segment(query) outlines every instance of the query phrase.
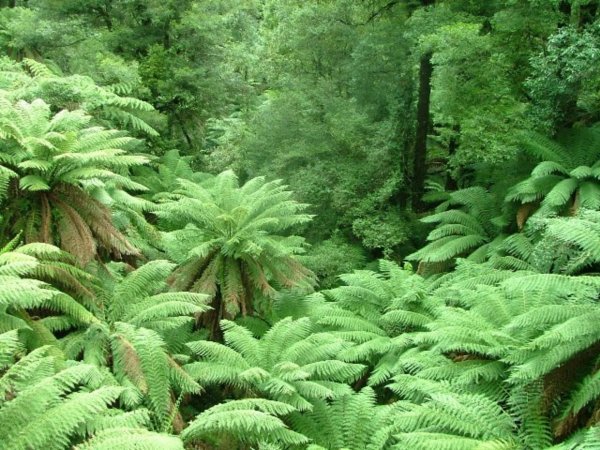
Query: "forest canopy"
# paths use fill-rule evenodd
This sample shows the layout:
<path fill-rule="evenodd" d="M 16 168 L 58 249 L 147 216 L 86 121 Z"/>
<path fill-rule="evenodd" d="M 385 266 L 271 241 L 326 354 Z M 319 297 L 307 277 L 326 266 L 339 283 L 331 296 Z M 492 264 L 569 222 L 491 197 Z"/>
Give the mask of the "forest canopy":
<path fill-rule="evenodd" d="M 600 0 L 0 0 L 0 450 L 404 450 L 600 450 Z"/>

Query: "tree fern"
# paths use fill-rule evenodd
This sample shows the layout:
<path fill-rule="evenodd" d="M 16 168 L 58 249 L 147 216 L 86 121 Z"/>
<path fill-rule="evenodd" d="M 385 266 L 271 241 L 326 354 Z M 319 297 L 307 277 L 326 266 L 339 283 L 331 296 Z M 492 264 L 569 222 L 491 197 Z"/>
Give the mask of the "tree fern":
<path fill-rule="evenodd" d="M 30 348 L 55 342 L 54 332 L 56 327 L 51 324 L 60 322 L 64 325 L 59 331 L 77 326 L 87 326 L 98 322 L 96 317 L 85 305 L 85 301 L 92 298 L 84 295 L 79 297 L 75 294 L 82 292 L 92 294 L 82 282 L 88 278 L 67 263 L 61 263 L 59 258 L 66 258 L 63 253 L 51 246 L 41 246 L 37 245 L 19 247 L 11 251 L 0 251 L 0 324 L 0 332 L 15 329 L 19 329 L 23 338 L 27 341 Z M 55 282 L 60 278 L 65 287 L 72 287 L 73 297 L 60 291 L 44 281 Z M 32 255 L 36 254 L 46 258 L 46 261 L 41 261 Z M 31 316 L 31 311 L 36 311 L 36 318 Z M 56 257 L 60 261 L 51 261 Z M 84 305 L 77 300 L 83 300 Z"/>
<path fill-rule="evenodd" d="M 600 213 L 593 211 L 582 211 L 577 217 L 549 219 L 547 222 L 546 235 L 548 239 L 552 239 L 562 244 L 559 251 L 567 261 L 565 261 L 560 269 L 567 273 L 577 273 L 590 267 L 596 267 L 600 261 Z"/>
<path fill-rule="evenodd" d="M 311 217 L 301 212 L 307 207 L 292 200 L 292 193 L 279 181 L 267 182 L 262 178 L 254 178 L 239 188 L 237 178 L 231 171 L 220 174 L 208 187 L 185 180 L 180 180 L 181 188 L 175 191 L 176 200 L 167 202 L 156 212 L 167 227 L 175 230 L 165 235 L 165 245 L 172 258 L 181 264 L 175 275 L 174 288 L 210 294 L 214 311 L 207 319 L 214 337 L 219 334 L 218 323 L 221 318 L 234 316 L 240 311 L 244 314 L 252 314 L 253 310 L 261 307 L 260 299 L 271 299 L 277 289 L 302 285 L 310 287 L 313 275 L 295 259 L 294 254 L 303 252 L 304 240 L 297 236 L 284 236 L 284 232 L 294 226 L 308 222 Z"/>
<path fill-rule="evenodd" d="M 420 334 L 414 341 L 446 356 L 450 361 L 433 364 L 408 372 L 416 381 L 397 374 L 389 388 L 416 401 L 427 397 L 424 392 L 434 392 L 430 385 L 418 396 L 411 397 L 411 386 L 421 379 L 445 382 L 455 390 L 480 393 L 500 404 L 510 401 L 514 406 L 512 412 L 521 424 L 519 435 L 528 448 L 542 448 L 552 443 L 552 434 L 562 437 L 572 432 L 575 416 L 588 417 L 591 412 L 583 407 L 597 401 L 598 395 L 594 382 L 596 369 L 595 356 L 600 337 L 597 333 L 597 309 L 595 304 L 599 291 L 597 280 L 592 277 L 570 277 L 562 275 L 540 274 L 522 271 L 491 283 L 485 281 L 465 283 L 468 278 L 454 277 L 448 278 L 442 283 L 435 281 L 436 288 L 431 294 L 444 296 L 449 302 L 454 296 L 459 306 L 445 309 L 427 326 L 431 331 Z M 458 272 L 473 273 L 471 266 L 461 266 Z M 505 380 L 509 383 L 504 389 L 498 389 Z M 403 367 L 401 359 L 395 367 Z M 531 391 L 537 385 L 539 391 Z"/>
<path fill-rule="evenodd" d="M 125 175 L 129 167 L 146 163 L 147 159 L 143 156 L 127 154 L 126 150 L 135 141 L 118 131 L 87 126 L 91 118 L 80 111 L 63 111 L 51 117 L 49 105 L 38 99 L 30 103 L 22 101 L 13 104 L 3 97 L 0 124 L 3 151 L 0 164 L 10 171 L 8 182 L 0 183 L 12 192 L 4 203 L 7 212 L 3 217 L 3 231 L 13 233 L 24 230 L 26 242 L 56 242 L 64 249 L 72 253 L 82 265 L 92 260 L 100 249 L 118 258 L 124 255 L 136 255 L 137 251 L 113 225 L 110 208 L 102 201 L 104 196 L 110 198 L 105 189 L 108 185 L 131 189 L 131 183 Z M 6 190 L 1 194 L 6 196 Z"/>
<path fill-rule="evenodd" d="M 180 292 L 167 292 L 166 280 L 176 266 L 166 261 L 157 260 L 151 262 L 128 274 L 124 275 L 116 271 L 106 279 L 100 295 L 103 301 L 103 307 L 99 312 L 98 323 L 72 332 L 61 340 L 66 356 L 100 366 L 111 366 L 116 378 L 123 383 L 128 383 L 139 392 L 140 396 L 153 413 L 154 424 L 159 429 L 172 413 L 174 405 L 173 392 L 198 392 L 200 388 L 179 366 L 170 355 L 181 350 L 185 341 L 190 335 L 194 321 L 193 316 L 206 311 L 206 295 Z"/>
<path fill-rule="evenodd" d="M 115 126 L 138 132 L 143 135 L 154 136 L 158 135 L 157 131 L 147 122 L 142 117 L 155 110 L 150 104 L 133 97 L 128 96 L 130 89 L 120 89 L 115 86 L 100 86 L 89 77 L 81 75 L 74 75 L 66 76 L 57 74 L 47 66 L 36 60 L 25 58 L 22 62 L 11 64 L 0 72 L 0 79 L 12 100 L 40 98 L 57 109 L 82 109 L 95 118 L 99 125 L 111 127 Z"/>
<path fill-rule="evenodd" d="M 198 341 L 187 344 L 199 360 L 185 366 L 186 371 L 203 386 L 219 384 L 229 385 L 237 389 L 240 396 L 245 396 L 251 393 L 273 400 L 286 403 L 300 410 L 312 409 L 312 399 L 330 399 L 349 391 L 347 384 L 357 380 L 363 373 L 364 365 L 342 362 L 335 357 L 352 344 L 327 333 L 314 333 L 315 327 L 307 317 L 296 321 L 285 319 L 277 323 L 260 339 L 254 338 L 248 330 L 232 322 L 222 321 L 225 345 L 207 341 Z"/>
<path fill-rule="evenodd" d="M 194 182 L 201 183 L 210 182 L 212 176 L 208 174 L 194 171 L 191 166 L 191 157 L 181 155 L 178 150 L 171 150 L 164 153 L 161 157 L 151 161 L 149 165 L 135 168 L 134 173 L 134 180 L 142 184 L 148 188 L 148 191 L 142 194 L 145 198 L 156 201 L 167 200 L 181 187 L 179 180 L 182 179 Z"/>
<path fill-rule="evenodd" d="M 522 149 L 542 161 L 531 172 L 530 177 L 514 186 L 507 194 L 506 201 L 521 205 L 517 215 L 517 219 L 521 227 L 534 210 L 536 216 L 546 216 L 550 214 L 564 214 L 576 212 L 579 208 L 600 209 L 600 188 L 599 179 L 600 171 L 599 152 L 600 135 L 598 127 L 564 130 L 559 134 L 556 142 L 532 133 L 523 135 Z"/>
<path fill-rule="evenodd" d="M 468 394 L 437 394 L 433 393 L 429 401 L 409 407 L 407 412 L 401 413 L 397 419 L 400 432 L 397 436 L 399 443 L 396 448 L 405 448 L 409 445 L 413 448 L 432 449 L 474 449 L 483 448 L 516 449 L 520 447 L 513 432 L 515 425 L 510 415 L 494 402 L 483 396 Z"/>
<path fill-rule="evenodd" d="M 501 229 L 501 222 L 496 216 L 493 196 L 478 186 L 457 191 L 449 194 L 449 200 L 436 207 L 436 213 L 422 219 L 423 222 L 437 224 L 436 228 L 428 235 L 429 244 L 405 258 L 425 263 L 447 263 L 460 256 L 467 257 L 471 260 L 478 262 L 483 262 L 501 239 L 496 237 Z M 421 270 L 426 270 L 423 266 Z"/>
<path fill-rule="evenodd" d="M 321 448 L 331 450 L 352 449 L 380 450 L 387 449 L 395 441 L 394 434 L 399 424 L 396 420 L 398 414 L 406 407 L 400 403 L 389 405 L 377 405 L 375 392 L 367 386 L 359 392 L 337 398 L 330 402 L 319 400 L 314 402 L 313 410 L 300 413 L 296 411 L 290 415 L 290 421 L 294 429 L 308 437 Z"/>
<path fill-rule="evenodd" d="M 148 432 L 145 428 L 149 417 L 141 411 L 137 413 L 128 413 L 113 407 L 123 392 L 123 387 L 102 384 L 103 377 L 94 366 L 71 362 L 62 368 L 56 368 L 62 365 L 51 356 L 49 347 L 40 347 L 25 356 L 15 333 L 0 334 L 1 353 L 4 357 L 12 353 L 12 361 L 4 360 L 0 370 L 0 419 L 3 425 L 0 434 L 3 449 L 43 448 L 56 449 L 67 449 L 80 442 L 82 448 L 107 448 L 105 443 L 110 442 L 113 448 L 163 448 L 182 449 L 181 441 L 173 437 Z"/>
<path fill-rule="evenodd" d="M 369 271 L 358 271 L 340 276 L 346 285 L 322 292 L 325 301 L 311 303 L 308 314 L 327 331 L 343 339 L 350 340 L 356 344 L 340 353 L 337 357 L 347 361 L 368 363 L 373 369 L 368 382 L 372 384 L 380 384 L 391 376 L 391 362 L 412 345 L 412 337 L 425 329 L 427 324 L 432 320 L 442 302 L 437 298 L 426 296 L 426 286 L 423 279 L 391 262 L 384 260 L 380 261 L 380 273 Z"/>

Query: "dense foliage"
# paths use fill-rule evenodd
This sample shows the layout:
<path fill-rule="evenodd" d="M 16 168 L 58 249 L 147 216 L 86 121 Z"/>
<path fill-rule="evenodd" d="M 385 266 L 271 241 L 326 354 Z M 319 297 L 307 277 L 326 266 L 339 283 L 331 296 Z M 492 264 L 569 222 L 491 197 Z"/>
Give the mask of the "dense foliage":
<path fill-rule="evenodd" d="M 600 4 L 599 0 L 308 0 L 0 0 L 0 450 L 56 449 L 351 450 L 599 449 L 600 445 Z"/>

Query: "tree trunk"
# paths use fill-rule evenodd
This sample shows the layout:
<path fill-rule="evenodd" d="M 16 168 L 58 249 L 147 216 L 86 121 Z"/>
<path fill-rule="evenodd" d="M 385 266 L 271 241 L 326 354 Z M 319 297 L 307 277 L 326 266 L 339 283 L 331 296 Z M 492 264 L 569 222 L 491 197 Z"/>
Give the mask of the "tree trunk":
<path fill-rule="evenodd" d="M 179 124 L 180 128 L 188 146 L 192 151 L 194 147 L 193 141 L 187 130 L 186 126 L 184 121 L 178 112 L 174 112 L 174 116 Z"/>
<path fill-rule="evenodd" d="M 450 139 L 448 146 L 448 165 L 451 165 L 451 159 L 455 154 L 459 146 L 460 128 L 459 124 L 452 127 L 454 133 Z M 453 191 L 458 189 L 458 185 L 457 182 L 452 175 L 451 171 L 447 169 L 445 187 L 445 191 Z"/>
<path fill-rule="evenodd" d="M 218 289 L 211 303 L 212 310 L 207 311 L 203 314 L 204 318 L 204 325 L 209 331 L 209 339 L 219 343 L 224 343 L 223 332 L 220 326 L 220 322 L 223 317 L 223 301 L 220 289 Z"/>
<path fill-rule="evenodd" d="M 431 59 L 433 54 L 430 51 L 421 57 L 419 72 L 419 84 L 417 114 L 417 123 L 413 164 L 412 203 L 414 211 L 422 211 L 424 206 L 422 200 L 424 192 L 424 185 L 426 173 L 427 139 L 429 125 L 430 107 L 431 80 L 433 69 Z"/>

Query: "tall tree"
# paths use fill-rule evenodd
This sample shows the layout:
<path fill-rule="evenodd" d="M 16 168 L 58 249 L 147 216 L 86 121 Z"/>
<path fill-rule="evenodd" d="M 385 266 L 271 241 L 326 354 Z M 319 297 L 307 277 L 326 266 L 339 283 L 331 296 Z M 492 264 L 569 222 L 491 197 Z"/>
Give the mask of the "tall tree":
<path fill-rule="evenodd" d="M 427 141 L 430 119 L 431 78 L 433 73 L 432 56 L 432 52 L 428 52 L 421 56 L 419 66 L 419 81 L 417 111 L 417 120 L 412 175 L 413 179 L 412 188 L 412 207 L 417 211 L 422 211 L 424 206 L 422 200 L 426 175 L 427 147 Z"/>

